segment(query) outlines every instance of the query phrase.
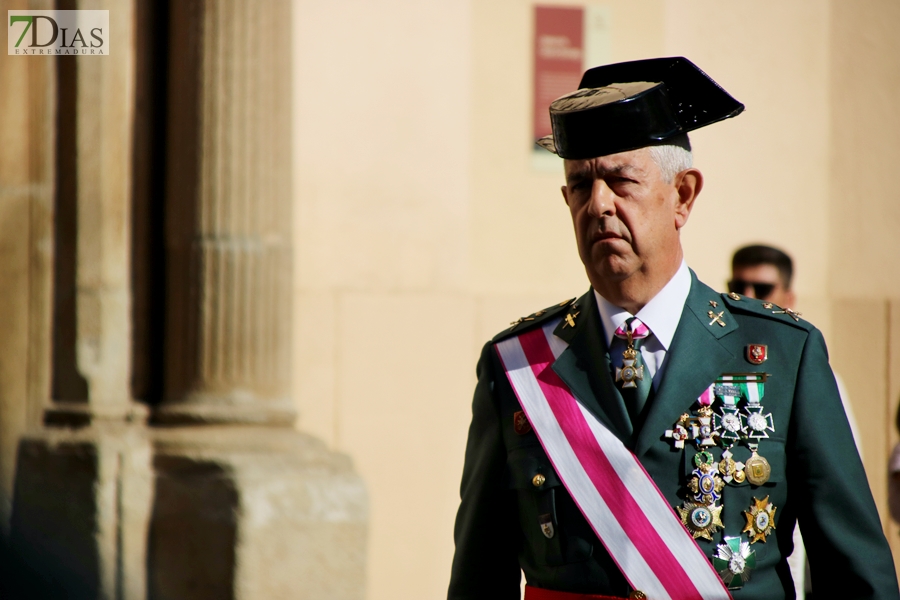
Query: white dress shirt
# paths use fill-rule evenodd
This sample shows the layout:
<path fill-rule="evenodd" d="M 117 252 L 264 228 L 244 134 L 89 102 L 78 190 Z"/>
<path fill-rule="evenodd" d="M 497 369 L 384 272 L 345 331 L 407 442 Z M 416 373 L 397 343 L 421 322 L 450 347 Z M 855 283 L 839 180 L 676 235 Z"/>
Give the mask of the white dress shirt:
<path fill-rule="evenodd" d="M 685 261 L 682 261 L 680 267 L 667 284 L 635 315 L 611 303 L 594 290 L 608 348 L 611 344 L 617 327 L 624 326 L 626 320 L 632 316 L 636 317 L 649 328 L 651 335 L 646 339 L 641 347 L 641 354 L 646 368 L 653 379 L 653 388 L 657 388 L 662 377 L 656 377 L 657 373 L 661 372 L 666 354 L 670 346 L 682 314 L 691 286 L 691 276 Z M 610 356 L 614 365 L 621 366 L 621 357 Z"/>

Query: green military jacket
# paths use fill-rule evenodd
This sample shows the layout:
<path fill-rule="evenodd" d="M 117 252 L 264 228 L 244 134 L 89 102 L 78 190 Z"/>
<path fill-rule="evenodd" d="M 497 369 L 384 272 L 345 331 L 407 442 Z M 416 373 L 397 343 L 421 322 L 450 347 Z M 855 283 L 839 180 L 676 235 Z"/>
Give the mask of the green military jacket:
<path fill-rule="evenodd" d="M 569 344 L 552 367 L 580 401 L 636 455 L 674 510 L 685 502 L 697 447 L 687 442 L 681 449 L 665 436 L 682 414 L 691 411 L 701 393 L 723 373 L 768 372 L 763 405 L 772 416 L 773 432 L 759 442 L 758 452 L 770 462 L 771 475 L 764 485 L 731 482 L 722 491 L 722 529 L 697 543 L 710 559 L 725 536 L 748 540 L 746 511 L 766 497 L 774 507 L 775 529 L 751 545 L 757 564 L 742 587 L 731 592 L 735 599 L 777 600 L 795 595 L 786 557 L 792 552 L 794 523 L 799 521 L 809 559 L 813 588 L 836 598 L 900 598 L 891 555 L 837 389 L 821 333 L 810 324 L 761 301 L 716 293 L 692 275 L 691 290 L 660 374 L 661 379 L 635 430 L 613 381 L 601 323 L 592 290 L 578 299 L 574 327 L 562 321 L 554 333 Z M 628 596 L 631 588 L 558 478 L 535 433 L 521 423 L 521 409 L 494 348 L 495 342 L 571 313 L 568 301 L 530 317 L 485 345 L 479 362 L 455 533 L 456 546 L 448 598 L 452 600 L 519 600 L 521 569 L 530 585 L 560 591 Z M 760 365 L 751 364 L 746 353 L 750 344 L 766 344 L 769 358 Z M 735 461 L 746 461 L 752 453 L 745 445 L 731 448 Z M 546 478 L 539 488 L 532 483 L 538 473 Z M 544 515 L 552 515 L 552 530 L 545 527 Z M 714 448 L 713 455 L 718 461 L 723 448 Z"/>

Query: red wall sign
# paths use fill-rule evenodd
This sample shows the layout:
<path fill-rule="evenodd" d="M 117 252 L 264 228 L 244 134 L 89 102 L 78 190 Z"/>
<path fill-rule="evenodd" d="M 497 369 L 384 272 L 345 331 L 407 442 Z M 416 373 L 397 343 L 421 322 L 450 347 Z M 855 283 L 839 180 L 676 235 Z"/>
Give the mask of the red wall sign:
<path fill-rule="evenodd" d="M 535 6 L 535 21 L 533 47 L 534 58 L 533 95 L 533 134 L 535 140 L 552 133 L 549 116 L 549 106 L 553 100 L 577 88 L 582 75 L 584 48 L 583 32 L 584 10 L 580 8 L 573 8 L 553 6 Z"/>

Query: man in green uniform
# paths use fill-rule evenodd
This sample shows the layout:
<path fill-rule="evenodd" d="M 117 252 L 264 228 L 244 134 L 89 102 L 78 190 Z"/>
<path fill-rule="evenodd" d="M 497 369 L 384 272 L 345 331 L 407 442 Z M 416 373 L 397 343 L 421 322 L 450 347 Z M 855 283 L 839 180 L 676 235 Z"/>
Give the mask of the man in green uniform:
<path fill-rule="evenodd" d="M 585 295 L 521 318 L 485 346 L 480 360 L 455 533 L 456 547 L 448 599 L 519 599 L 521 571 L 527 579 L 526 600 L 650 597 L 779 599 L 794 596 L 786 557 L 791 553 L 794 522 L 799 522 L 808 549 L 814 585 L 838 598 L 899 598 L 892 560 L 829 366 L 821 333 L 791 310 L 734 293 L 718 294 L 698 280 L 685 265 L 679 235 L 703 186 L 703 175 L 692 166 L 687 131 L 739 114 L 744 107 L 687 60 L 676 57 L 610 65 L 587 71 L 577 91 L 552 103 L 553 136 L 541 144 L 565 159 L 564 197 L 572 216 L 579 253 L 592 287 Z"/>

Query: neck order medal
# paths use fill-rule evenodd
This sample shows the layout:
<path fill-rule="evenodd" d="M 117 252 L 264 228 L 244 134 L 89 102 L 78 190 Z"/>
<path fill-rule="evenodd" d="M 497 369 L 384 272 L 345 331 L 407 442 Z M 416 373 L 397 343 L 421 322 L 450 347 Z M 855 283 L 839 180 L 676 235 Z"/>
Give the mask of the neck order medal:
<path fill-rule="evenodd" d="M 643 365 L 637 366 L 635 365 L 637 354 L 634 344 L 633 334 L 630 329 L 626 331 L 627 339 L 627 345 L 626 349 L 623 353 L 623 367 L 616 367 L 616 382 L 622 382 L 622 388 L 628 388 L 637 387 L 637 381 L 644 379 L 644 369 Z"/>

